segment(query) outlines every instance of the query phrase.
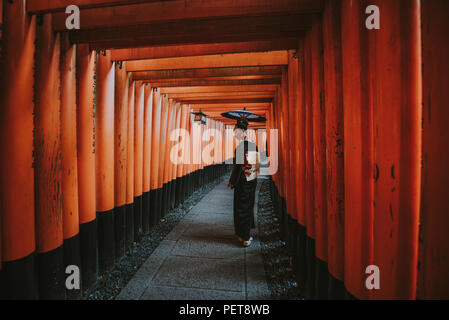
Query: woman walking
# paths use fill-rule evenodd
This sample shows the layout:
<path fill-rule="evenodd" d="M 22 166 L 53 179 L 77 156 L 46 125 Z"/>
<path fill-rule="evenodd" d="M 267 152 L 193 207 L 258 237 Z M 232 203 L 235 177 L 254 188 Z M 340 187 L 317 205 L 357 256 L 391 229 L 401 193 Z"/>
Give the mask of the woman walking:
<path fill-rule="evenodd" d="M 234 134 L 240 142 L 235 151 L 234 166 L 229 182 L 228 187 L 234 189 L 234 201 L 233 205 L 234 219 L 234 223 L 235 233 L 245 248 L 250 245 L 253 239 L 250 235 L 250 229 L 255 227 L 254 218 L 254 214 L 255 192 L 257 184 L 257 177 L 259 172 L 260 164 L 259 156 L 257 147 L 255 143 L 248 140 L 247 133 L 248 121 L 244 118 L 238 120 Z"/>

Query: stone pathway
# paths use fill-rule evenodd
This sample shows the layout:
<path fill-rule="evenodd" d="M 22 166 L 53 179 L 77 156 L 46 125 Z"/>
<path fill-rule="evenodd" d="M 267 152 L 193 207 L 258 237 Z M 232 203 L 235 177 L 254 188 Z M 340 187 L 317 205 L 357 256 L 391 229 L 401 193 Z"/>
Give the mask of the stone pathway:
<path fill-rule="evenodd" d="M 253 230 L 252 234 L 255 239 L 250 247 L 244 249 L 234 235 L 232 208 L 233 200 L 233 191 L 226 187 L 227 181 L 224 181 L 207 194 L 178 224 L 160 244 L 116 298 L 120 300 L 223 300 L 236 299 L 243 300 L 270 299 L 271 296 L 267 285 L 259 241 L 257 235 L 257 229 Z M 258 191 L 257 191 L 255 208 L 257 209 Z M 257 190 L 261 189 L 259 184 Z"/>

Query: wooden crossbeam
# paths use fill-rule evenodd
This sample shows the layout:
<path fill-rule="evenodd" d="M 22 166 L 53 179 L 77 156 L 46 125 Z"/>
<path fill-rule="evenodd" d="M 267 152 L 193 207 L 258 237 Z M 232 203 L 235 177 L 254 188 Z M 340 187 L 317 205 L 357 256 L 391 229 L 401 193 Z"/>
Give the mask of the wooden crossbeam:
<path fill-rule="evenodd" d="M 190 107 L 194 109 L 195 110 L 203 109 L 204 110 L 225 110 L 225 111 L 241 109 L 241 108 L 245 107 L 248 109 L 266 109 L 270 108 L 271 104 L 269 103 L 248 103 L 244 104 L 238 103 L 224 103 L 222 104 L 209 104 L 211 105 L 205 104 L 198 105 L 196 104 L 190 104 Z"/>
<path fill-rule="evenodd" d="M 152 2 L 163 1 L 174 1 L 172 0 L 69 0 L 71 1 L 63 0 L 27 0 L 27 12 L 33 14 L 39 13 L 64 11 L 68 5 L 75 5 L 82 9 L 95 8 L 100 8 L 105 7 L 127 5 Z"/>
<path fill-rule="evenodd" d="M 93 29 L 107 27 L 148 24 L 186 19 L 201 19 L 240 16 L 246 16 L 268 15 L 287 13 L 287 14 L 308 13 L 320 13 L 323 9 L 324 0 L 278 0 L 274 1 L 260 0 L 241 0 L 237 1 L 221 0 L 208 1 L 200 0 L 178 0 L 174 1 L 163 1 L 125 5 L 97 8 L 81 9 L 81 29 Z M 54 14 L 53 25 L 56 30 L 64 30 L 67 16 L 64 12 L 58 12 Z M 41 6 L 40 11 L 45 11 L 59 9 L 64 9 L 59 0 L 46 0 L 49 2 L 46 9 L 44 5 Z M 70 4 L 75 4 L 76 1 L 70 1 Z M 42 0 L 36 0 L 32 2 L 37 2 Z"/>
<path fill-rule="evenodd" d="M 196 69 L 155 70 L 151 71 L 147 71 L 133 72 L 133 80 L 160 80 L 183 79 L 217 78 L 220 77 L 249 76 L 278 76 L 282 74 L 282 68 L 279 66 L 257 66 L 253 67 L 238 67 L 218 68 Z"/>
<path fill-rule="evenodd" d="M 171 58 L 140 60 L 128 61 L 126 65 L 127 71 L 143 71 L 156 70 L 179 69 L 206 68 L 233 67 L 258 66 L 265 66 L 288 65 L 288 51 L 268 51 L 270 52 L 250 53 L 243 53 L 216 55 L 197 56 L 193 57 Z"/>
<path fill-rule="evenodd" d="M 182 87 L 164 88 L 160 88 L 161 93 L 165 94 L 176 93 L 202 93 L 213 92 L 217 93 L 234 92 L 259 92 L 264 91 L 273 92 L 278 89 L 279 85 L 249 85 L 245 86 L 215 86 L 207 87 L 209 86 L 201 87 Z"/>
<path fill-rule="evenodd" d="M 275 38 L 291 38 L 300 39 L 304 37 L 306 31 L 278 32 L 274 30 L 267 33 L 260 33 L 252 34 L 244 33 L 220 35 L 218 37 L 213 35 L 201 36 L 197 34 L 182 37 L 175 35 L 168 37 L 146 38 L 135 38 L 131 37 L 126 39 L 122 39 L 99 41 L 93 41 L 87 42 L 91 50 L 99 50 L 128 48 L 132 48 L 154 46 L 170 46 L 174 45 L 207 44 L 219 42 L 221 43 L 234 42 L 259 41 Z"/>
<path fill-rule="evenodd" d="M 298 45 L 298 40 L 295 38 L 280 38 L 276 39 L 257 41 L 218 43 L 201 44 L 179 45 L 159 46 L 111 50 L 111 59 L 114 61 L 121 61 L 163 58 L 178 57 L 195 56 L 217 54 L 255 52 L 295 49 Z"/>
<path fill-rule="evenodd" d="M 174 93 L 168 94 L 169 99 L 170 98 L 182 100 L 183 99 L 207 99 L 213 97 L 227 97 L 231 96 L 236 97 L 274 97 L 275 93 L 273 92 L 265 92 L 235 92 L 219 93 L 215 92 L 201 93 Z"/>
<path fill-rule="evenodd" d="M 149 81 L 145 80 L 141 82 L 150 83 L 152 87 L 165 87 L 163 88 L 171 87 L 187 87 L 210 86 L 231 86 L 252 85 L 281 84 L 281 78 L 272 78 L 270 79 L 260 79 L 238 80 L 207 80 L 199 79 L 183 81 L 184 80 L 176 80 L 154 81 Z"/>
<path fill-rule="evenodd" d="M 220 95 L 204 97 L 181 97 L 175 98 L 170 96 L 168 97 L 172 99 L 179 102 L 196 100 L 198 101 L 203 100 L 226 99 L 224 98 L 237 99 L 237 98 L 244 99 L 258 99 L 262 98 L 267 99 L 273 99 L 273 95 L 265 94 L 259 94 L 257 95 L 241 95 L 237 96 L 227 95 Z"/>
<path fill-rule="evenodd" d="M 220 99 L 198 100 L 184 100 L 183 103 L 188 104 L 214 104 L 233 103 L 238 103 L 242 104 L 251 103 L 271 103 L 273 99 L 269 98 L 237 98 L 235 99 L 230 98 L 226 99 Z"/>
<path fill-rule="evenodd" d="M 108 27 L 93 29 L 81 29 L 70 32 L 70 40 L 74 43 L 88 43 L 96 46 L 113 47 L 120 47 L 124 45 L 131 47 L 141 44 L 160 45 L 174 45 L 198 43 L 225 42 L 243 40 L 245 41 L 289 37 L 299 37 L 303 35 L 305 30 L 310 28 L 314 19 L 314 15 L 290 15 L 260 16 L 248 17 L 244 19 L 240 17 L 200 20 L 182 20 L 155 24 Z"/>

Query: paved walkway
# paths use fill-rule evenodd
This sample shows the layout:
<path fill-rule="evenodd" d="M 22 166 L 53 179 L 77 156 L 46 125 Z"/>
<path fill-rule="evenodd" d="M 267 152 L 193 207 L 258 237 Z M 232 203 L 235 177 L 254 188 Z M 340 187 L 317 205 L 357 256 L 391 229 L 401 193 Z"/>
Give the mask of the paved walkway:
<path fill-rule="evenodd" d="M 234 234 L 232 209 L 233 197 L 233 191 L 225 187 L 228 181 L 224 181 L 207 194 L 178 224 L 160 244 L 117 297 L 117 299 L 166 300 L 189 300 L 270 299 L 270 295 L 266 281 L 259 241 L 256 236 L 257 229 L 251 231 L 255 240 L 249 248 L 242 247 Z M 256 207 L 257 209 L 258 190 L 256 196 Z M 259 182 L 257 190 L 261 187 Z"/>

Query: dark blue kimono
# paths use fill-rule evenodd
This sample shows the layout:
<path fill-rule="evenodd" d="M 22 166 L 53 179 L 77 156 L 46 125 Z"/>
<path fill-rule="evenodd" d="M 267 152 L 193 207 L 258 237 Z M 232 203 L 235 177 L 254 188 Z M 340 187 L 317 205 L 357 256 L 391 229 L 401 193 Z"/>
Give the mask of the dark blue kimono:
<path fill-rule="evenodd" d="M 243 141 L 237 147 L 235 152 L 234 165 L 232 173 L 229 182 L 230 184 L 235 186 L 234 193 L 234 201 L 233 205 L 234 221 L 235 234 L 244 240 L 250 240 L 250 229 L 255 227 L 254 220 L 254 214 L 255 192 L 257 184 L 257 179 L 248 182 L 243 171 L 244 155 L 250 151 L 258 151 L 255 143 L 248 141 Z"/>

